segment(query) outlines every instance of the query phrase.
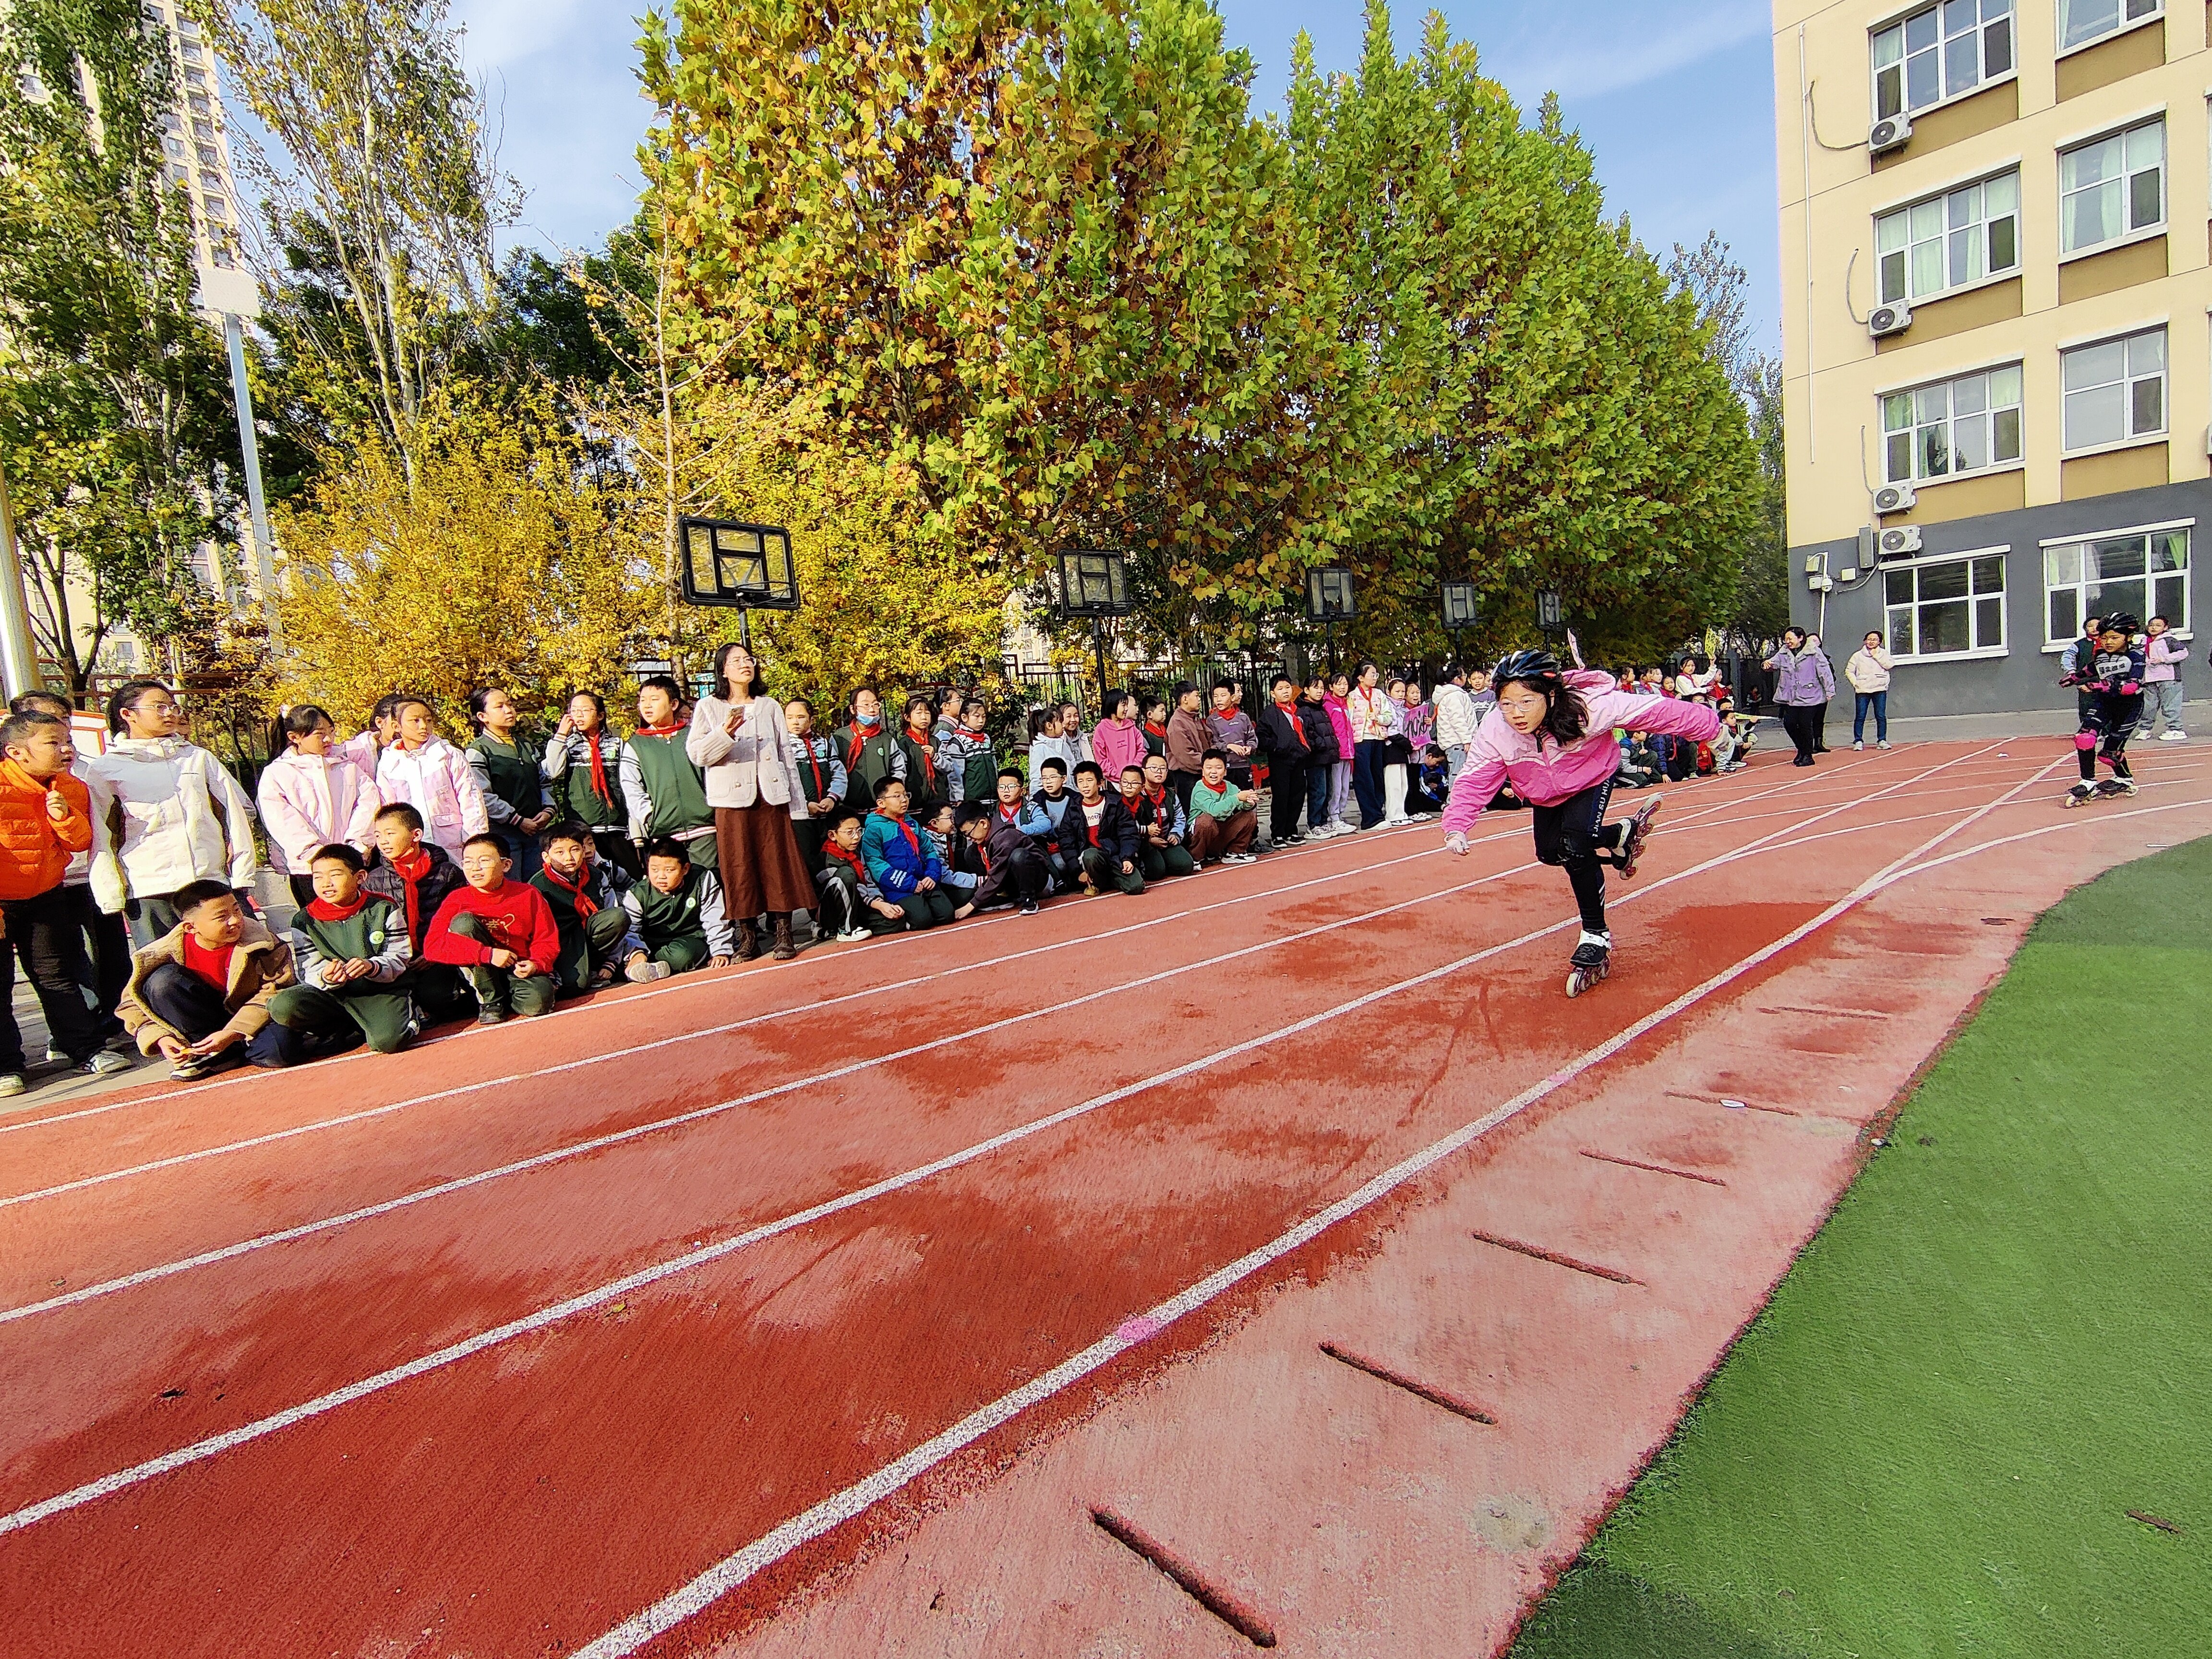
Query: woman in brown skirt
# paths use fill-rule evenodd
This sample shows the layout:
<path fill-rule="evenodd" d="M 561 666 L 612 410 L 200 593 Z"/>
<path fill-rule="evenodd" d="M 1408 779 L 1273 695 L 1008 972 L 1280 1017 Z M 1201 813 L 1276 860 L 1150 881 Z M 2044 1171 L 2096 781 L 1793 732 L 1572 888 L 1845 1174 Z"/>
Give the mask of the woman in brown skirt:
<path fill-rule="evenodd" d="M 793 824 L 806 813 L 781 704 L 765 692 L 755 659 L 744 647 L 731 643 L 717 653 L 713 691 L 698 702 L 685 744 L 690 760 L 703 769 L 707 799 L 714 809 L 722 891 L 728 917 L 738 926 L 738 958 L 748 960 L 760 954 L 757 920 L 765 909 L 773 921 L 773 957 L 786 961 L 796 955 L 792 930 L 793 912 L 812 909 L 817 892 L 802 859 Z"/>

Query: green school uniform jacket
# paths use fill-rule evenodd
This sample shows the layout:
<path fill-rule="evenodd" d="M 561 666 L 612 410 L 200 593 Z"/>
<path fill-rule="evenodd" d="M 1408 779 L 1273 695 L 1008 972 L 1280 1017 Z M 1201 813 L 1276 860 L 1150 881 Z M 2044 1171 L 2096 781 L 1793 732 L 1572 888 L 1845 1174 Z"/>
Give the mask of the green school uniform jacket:
<path fill-rule="evenodd" d="M 514 744 L 502 743 L 482 732 L 468 746 L 467 756 L 487 793 L 489 818 L 496 826 L 516 819 L 535 817 L 546 804 L 538 753 Z"/>
<path fill-rule="evenodd" d="M 701 770 L 690 762 L 685 746 L 688 728 L 679 728 L 672 736 L 660 737 L 640 731 L 627 740 L 627 759 L 621 771 L 625 781 L 634 774 L 641 788 L 631 793 L 633 836 L 642 842 L 714 826 L 714 811 L 706 797 Z"/>
<path fill-rule="evenodd" d="M 848 723 L 835 730 L 830 737 L 849 779 L 847 802 L 865 812 L 873 800 L 875 786 L 885 776 L 907 777 L 906 757 L 895 732 L 880 721 L 872 735 L 856 743 L 857 730 Z"/>
<path fill-rule="evenodd" d="M 623 905 L 630 920 L 630 930 L 650 954 L 679 939 L 693 940 L 704 956 L 727 956 L 734 954 L 734 942 L 724 911 L 719 884 L 712 872 L 695 867 L 688 871 L 684 883 L 674 893 L 664 894 L 648 881 L 635 881 L 623 896 Z"/>
<path fill-rule="evenodd" d="M 295 913 L 293 926 L 295 962 L 301 983 L 324 990 L 324 969 L 334 963 L 360 959 L 371 963 L 372 971 L 368 981 L 351 983 L 387 985 L 401 976 L 412 963 L 413 949 L 404 914 L 382 896 L 367 895 L 359 910 L 342 920 L 327 920 L 313 915 L 314 906 L 303 907 Z M 341 986 L 338 994 L 352 987 Z"/>

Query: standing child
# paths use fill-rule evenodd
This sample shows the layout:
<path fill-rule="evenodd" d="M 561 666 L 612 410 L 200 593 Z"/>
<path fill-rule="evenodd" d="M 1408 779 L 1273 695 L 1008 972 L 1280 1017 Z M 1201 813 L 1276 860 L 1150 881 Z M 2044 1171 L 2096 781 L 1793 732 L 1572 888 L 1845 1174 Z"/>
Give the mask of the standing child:
<path fill-rule="evenodd" d="M 2081 778 L 2064 800 L 2067 806 L 2077 806 L 2095 796 L 2132 795 L 2138 791 L 2124 750 L 2142 715 L 2146 650 L 2134 642 L 2139 629 L 2135 618 L 2123 614 L 2104 618 L 2094 656 L 2077 657 L 2075 669 L 2062 684 L 2073 685 L 2089 700 L 2075 742 Z M 2114 776 L 2100 783 L 2095 778 L 2095 763 L 2101 757 Z"/>
<path fill-rule="evenodd" d="M 1328 815 L 1334 834 L 1338 824 L 1355 832 L 1361 827 L 1357 815 L 1348 817 L 1345 815 L 1351 799 L 1357 746 L 1350 714 L 1351 678 L 1341 672 L 1331 673 L 1323 704 L 1330 718 L 1338 744 L 1338 757 L 1332 768 Z"/>
<path fill-rule="evenodd" d="M 1039 781 L 1043 763 L 1048 759 L 1059 760 L 1064 775 L 1072 770 L 1078 758 L 1074 744 L 1068 740 L 1061 727 L 1061 709 L 1058 705 L 1030 711 L 1027 722 L 1030 738 L 1027 752 L 1028 778 L 1032 781 Z"/>
<path fill-rule="evenodd" d="M 395 707 L 396 740 L 383 750 L 377 763 L 377 787 L 385 802 L 404 801 L 416 808 L 429 839 L 457 860 L 469 837 L 489 833 L 489 821 L 484 793 L 465 757 L 438 733 L 434 711 L 426 701 L 406 696 Z"/>
<path fill-rule="evenodd" d="M 637 702 L 641 726 L 623 744 L 619 769 L 620 787 L 629 811 L 629 834 L 638 848 L 664 838 L 677 841 L 696 867 L 714 872 L 718 863 L 714 812 L 707 799 L 702 773 L 686 751 L 687 724 L 680 714 L 681 690 L 670 676 L 653 676 L 641 684 Z"/>
<path fill-rule="evenodd" d="M 1270 842 L 1277 845 L 1297 844 L 1306 839 L 1298 828 L 1300 811 L 1307 805 L 1310 745 L 1298 706 L 1298 690 L 1290 674 L 1278 672 L 1272 678 L 1269 703 L 1262 708 L 1257 725 L 1261 749 L 1267 759 L 1271 805 Z"/>
<path fill-rule="evenodd" d="M 1493 795 L 1510 781 L 1519 797 L 1533 805 L 1535 851 L 1540 862 L 1565 867 L 1581 916 L 1582 933 L 1570 965 L 1567 994 L 1573 997 L 1609 973 L 1610 936 L 1605 914 L 1605 864 L 1631 878 L 1662 798 L 1654 795 L 1626 823 L 1604 822 L 1618 761 L 1615 727 L 1632 721 L 1638 729 L 1708 742 L 1718 729 L 1718 715 L 1705 704 L 1635 697 L 1618 691 L 1607 673 L 1563 671 L 1552 653 L 1516 651 L 1499 661 L 1494 672 L 1498 702 L 1479 728 L 1469 763 L 1454 784 L 1443 821 L 1446 849 L 1462 857 L 1470 850 L 1467 834 Z"/>
<path fill-rule="evenodd" d="M 629 915 L 623 903 L 623 892 L 631 885 L 614 866 L 592 857 L 594 836 L 587 826 L 569 820 L 552 826 L 541 838 L 542 869 L 529 883 L 545 899 L 554 919 L 558 943 L 555 970 L 560 994 L 572 994 L 611 984 L 617 963 L 627 959 L 623 945 L 629 931 Z"/>
<path fill-rule="evenodd" d="M 820 902 L 820 928 L 842 942 L 859 942 L 907 927 L 905 911 L 888 901 L 868 872 L 863 853 L 863 815 L 848 808 L 836 816 L 824 847 L 822 867 L 816 877 Z"/>
<path fill-rule="evenodd" d="M 634 983 L 644 983 L 708 965 L 725 968 L 734 961 L 734 939 L 714 873 L 693 864 L 684 846 L 670 837 L 648 843 L 645 850 L 646 878 L 630 886 L 621 900 L 628 921 L 627 978 Z"/>
<path fill-rule="evenodd" d="M 1156 694 L 1146 694 L 1142 700 L 1142 719 L 1139 726 L 1146 742 L 1147 757 L 1165 755 L 1170 708 L 1167 699 Z"/>
<path fill-rule="evenodd" d="M 2182 719 L 2184 693 L 2178 665 L 2188 657 L 2188 647 L 2172 635 L 2170 620 L 2161 614 L 2149 619 L 2146 652 L 2143 732 L 2161 741 L 2186 741 Z M 2156 728 L 2161 718 L 2166 729 L 2160 732 Z"/>
<path fill-rule="evenodd" d="M 257 792 L 271 868 L 289 880 L 295 904 L 309 903 L 317 893 L 309 870 L 313 856 L 325 846 L 344 842 L 366 853 L 374 843 L 374 817 L 382 803 L 373 780 L 337 753 L 335 726 L 325 711 L 313 705 L 297 705 L 279 714 L 270 727 L 270 763 L 262 772 Z"/>
<path fill-rule="evenodd" d="M 805 817 L 793 819 L 793 830 L 803 861 L 810 872 L 820 865 L 820 849 L 831 816 L 842 804 L 849 784 L 847 771 L 832 739 L 814 732 L 811 705 L 804 698 L 793 698 L 785 706 L 786 724 L 789 732 L 792 760 L 805 804 Z"/>
<path fill-rule="evenodd" d="M 480 1025 L 495 1025 L 511 1017 L 537 1018 L 552 1012 L 559 987 L 554 970 L 560 954 L 560 937 L 552 912 L 538 888 L 508 879 L 509 864 L 499 839 L 485 831 L 468 839 L 459 862 L 466 882 L 447 896 L 431 924 L 425 954 L 429 960 L 466 969 L 475 989 Z"/>
<path fill-rule="evenodd" d="M 884 724 L 881 700 L 873 687 L 863 687 L 853 695 L 850 719 L 831 735 L 848 780 L 846 800 L 849 803 L 872 801 L 874 787 L 884 776 L 905 777 L 906 758 L 896 735 Z"/>
<path fill-rule="evenodd" d="M 943 889 L 944 869 L 927 832 L 908 817 L 908 792 L 904 781 L 887 778 L 878 784 L 875 808 L 864 824 L 861 854 L 869 877 L 887 899 L 898 904 L 909 927 L 921 930 L 950 922 L 955 906 Z"/>
<path fill-rule="evenodd" d="M 630 838 L 629 810 L 622 794 L 620 780 L 623 744 L 607 726 L 605 703 L 598 693 L 583 690 L 572 694 L 554 735 L 545 744 L 543 763 L 544 776 L 556 786 L 554 806 L 559 818 L 583 824 L 590 830 L 600 857 L 612 861 L 633 878 L 641 871 L 635 846 Z"/>
<path fill-rule="evenodd" d="M 1107 692 L 1104 701 L 1109 717 L 1100 721 L 1092 734 L 1092 757 L 1108 778 L 1118 778 L 1124 769 L 1134 766 L 1140 769 L 1148 751 L 1144 735 L 1138 723 L 1138 701 L 1133 691 L 1119 690 Z"/>
<path fill-rule="evenodd" d="M 945 785 L 936 758 L 938 739 L 932 730 L 934 706 L 929 697 L 919 695 L 908 698 L 897 742 L 904 761 L 903 770 L 896 775 L 906 783 L 909 801 L 917 805 L 945 799 Z"/>
<path fill-rule="evenodd" d="M 173 895 L 178 926 L 137 952 L 118 1012 L 143 1053 L 169 1060 L 173 1078 L 191 1079 L 243 1062 L 273 1069 L 297 1063 L 301 1049 L 295 1036 L 270 1019 L 270 1006 L 277 994 L 295 981 L 290 951 L 258 921 L 247 916 L 232 889 L 219 879 L 190 883 Z"/>
<path fill-rule="evenodd" d="M 1309 746 L 1307 772 L 1306 832 L 1310 839 L 1328 838 L 1340 832 L 1331 810 L 1340 755 L 1335 724 L 1327 707 L 1326 678 L 1316 672 L 1309 680 L 1297 709 Z"/>
<path fill-rule="evenodd" d="M 369 862 L 364 883 L 368 890 L 388 900 L 400 914 L 409 932 L 413 961 L 408 988 L 418 1008 L 431 1023 L 470 1017 L 477 1011 L 473 994 L 457 967 L 426 960 L 425 951 L 431 927 L 447 896 L 466 883 L 458 863 L 424 836 L 422 817 L 412 805 L 395 802 L 380 808 L 374 822 L 375 851 Z"/>
<path fill-rule="evenodd" d="M 1212 690 L 1212 709 L 1206 721 L 1210 746 L 1220 749 L 1228 760 L 1229 777 L 1241 787 L 1251 787 L 1254 783 L 1253 764 L 1260 745 L 1255 721 L 1241 706 L 1241 689 L 1234 681 L 1217 680 Z"/>
<path fill-rule="evenodd" d="M 998 769 L 992 740 L 986 728 L 988 710 L 982 700 L 971 698 L 962 704 L 957 724 L 938 740 L 935 761 L 943 781 L 943 801 L 952 805 L 966 799 L 989 799 Z"/>
<path fill-rule="evenodd" d="M 539 754 L 521 745 L 516 737 L 521 713 L 511 695 L 501 688 L 478 688 L 471 694 L 468 710 L 476 731 L 465 755 L 483 793 L 489 827 L 507 848 L 517 871 L 526 879 L 538 868 L 538 837 L 552 822 L 555 813 L 546 801 Z"/>
<path fill-rule="evenodd" d="M 1204 697 L 1196 686 L 1182 682 L 1173 688 L 1174 710 L 1169 720 L 1165 750 L 1169 764 L 1170 785 L 1185 807 L 1201 770 L 1204 755 L 1212 745 L 1204 709 Z"/>
<path fill-rule="evenodd" d="M 421 1024 L 404 981 L 412 963 L 413 948 L 404 918 L 388 899 L 364 889 L 365 860 L 350 843 L 335 842 L 319 850 L 310 860 L 315 896 L 294 916 L 292 948 L 298 982 L 277 993 L 269 1005 L 269 1018 L 298 1039 L 302 1059 L 341 1051 L 365 1040 L 376 1053 L 394 1053 L 419 1033 Z"/>

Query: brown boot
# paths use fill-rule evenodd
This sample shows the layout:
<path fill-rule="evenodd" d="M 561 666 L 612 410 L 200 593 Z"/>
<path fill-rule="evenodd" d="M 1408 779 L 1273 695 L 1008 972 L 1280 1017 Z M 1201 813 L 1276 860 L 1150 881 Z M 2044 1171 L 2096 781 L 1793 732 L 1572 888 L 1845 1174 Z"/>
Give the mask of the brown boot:
<path fill-rule="evenodd" d="M 793 938 L 792 918 L 788 911 L 776 914 L 773 921 L 774 944 L 771 954 L 774 960 L 785 961 L 793 959 L 797 953 Z"/>
<path fill-rule="evenodd" d="M 753 921 L 746 920 L 738 922 L 738 939 L 737 958 L 741 961 L 752 960 L 760 955 L 760 948 L 757 924 Z"/>

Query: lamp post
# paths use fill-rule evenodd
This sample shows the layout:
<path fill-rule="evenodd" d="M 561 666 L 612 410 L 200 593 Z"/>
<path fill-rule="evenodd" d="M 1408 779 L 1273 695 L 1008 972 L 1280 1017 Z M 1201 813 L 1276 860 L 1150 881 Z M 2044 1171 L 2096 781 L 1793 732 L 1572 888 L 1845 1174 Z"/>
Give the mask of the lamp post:
<path fill-rule="evenodd" d="M 1452 641 L 1452 655 L 1455 660 L 1463 660 L 1461 636 L 1468 630 L 1480 626 L 1480 595 L 1478 586 L 1471 581 L 1451 581 L 1440 584 L 1440 613 L 1442 626 Z"/>
<path fill-rule="evenodd" d="M 1352 573 L 1346 567 L 1332 565 L 1310 570 L 1307 576 L 1306 606 L 1308 620 L 1324 624 L 1332 675 L 1338 667 L 1334 630 L 1337 622 L 1352 620 L 1357 615 L 1355 585 Z"/>
<path fill-rule="evenodd" d="M 1547 588 L 1539 591 L 1535 596 L 1537 624 L 1540 631 L 1546 639 L 1553 638 L 1562 630 L 1564 624 L 1563 598 L 1557 588 Z"/>
<path fill-rule="evenodd" d="M 740 643 L 750 652 L 749 616 L 751 610 L 797 611 L 799 600 L 789 532 L 782 527 L 702 518 L 684 518 L 678 522 L 678 536 L 683 555 L 680 574 L 681 594 L 687 603 L 709 608 L 737 608 L 740 614 Z"/>
<path fill-rule="evenodd" d="M 1059 554 L 1060 613 L 1068 619 L 1088 619 L 1091 624 L 1102 702 L 1109 689 L 1105 635 L 1106 620 L 1128 613 L 1136 607 L 1128 584 L 1126 553 L 1115 550 L 1065 550 Z"/>

